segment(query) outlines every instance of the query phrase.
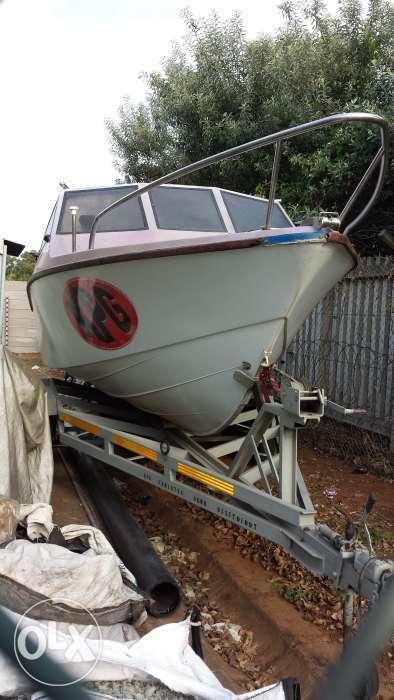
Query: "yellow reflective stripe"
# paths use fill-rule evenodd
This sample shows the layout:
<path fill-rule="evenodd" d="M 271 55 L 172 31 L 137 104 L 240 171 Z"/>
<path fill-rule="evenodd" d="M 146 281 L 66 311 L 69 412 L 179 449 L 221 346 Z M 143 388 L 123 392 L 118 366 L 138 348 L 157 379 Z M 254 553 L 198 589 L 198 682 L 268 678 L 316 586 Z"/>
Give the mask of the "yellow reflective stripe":
<path fill-rule="evenodd" d="M 216 477 L 184 464 L 178 462 L 178 473 L 198 481 L 208 486 L 232 496 L 235 494 L 235 489 L 233 485 Z"/>
<path fill-rule="evenodd" d="M 74 426 L 80 428 L 85 431 L 95 435 L 100 435 L 101 433 L 100 429 L 98 426 L 66 413 L 60 413 L 60 418 L 62 421 Z"/>
<path fill-rule="evenodd" d="M 135 453 L 140 454 L 144 456 L 153 461 L 157 461 L 157 453 L 151 449 L 140 444 L 132 441 L 121 436 L 114 436 L 113 443 Z"/>

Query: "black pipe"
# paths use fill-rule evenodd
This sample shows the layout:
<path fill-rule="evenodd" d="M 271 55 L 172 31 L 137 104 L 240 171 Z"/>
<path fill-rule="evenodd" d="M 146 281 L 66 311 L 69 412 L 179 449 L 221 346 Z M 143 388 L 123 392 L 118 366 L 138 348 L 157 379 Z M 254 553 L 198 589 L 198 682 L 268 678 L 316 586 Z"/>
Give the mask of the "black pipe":
<path fill-rule="evenodd" d="M 186 618 L 190 616 L 191 628 L 191 644 L 192 648 L 197 655 L 202 659 L 204 659 L 201 638 L 201 614 L 199 609 L 197 606 L 193 606 L 187 613 Z"/>
<path fill-rule="evenodd" d="M 83 454 L 72 451 L 73 455 L 78 454 L 78 471 L 97 510 L 102 518 L 113 547 L 125 565 L 134 575 L 138 585 L 150 598 L 146 608 L 152 616 L 158 617 L 171 613 L 177 608 L 180 600 L 180 593 L 178 585 L 161 560 L 143 531 L 133 518 L 124 504 L 114 482 L 101 462 Z"/>

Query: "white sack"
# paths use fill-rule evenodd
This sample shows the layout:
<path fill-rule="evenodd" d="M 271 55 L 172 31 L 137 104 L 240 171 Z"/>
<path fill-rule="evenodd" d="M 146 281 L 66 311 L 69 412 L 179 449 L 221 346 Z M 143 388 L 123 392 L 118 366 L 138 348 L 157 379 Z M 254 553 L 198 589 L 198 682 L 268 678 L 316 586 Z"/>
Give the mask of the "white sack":
<path fill-rule="evenodd" d="M 141 600 L 141 596 L 124 584 L 119 567 L 118 558 L 113 551 L 97 555 L 91 549 L 82 554 L 72 552 L 65 548 L 54 544 L 34 543 L 22 539 L 12 541 L 0 550 L 0 573 L 50 599 L 64 600 L 68 605 L 93 609 L 116 607 L 130 600 Z"/>
<path fill-rule="evenodd" d="M 13 357 L 0 343 L 0 494 L 14 499 L 22 503 L 49 502 L 52 488 L 53 472 L 53 460 L 46 394 L 42 383 L 32 375 L 28 375 L 22 363 Z"/>
<path fill-rule="evenodd" d="M 129 569 L 125 566 L 123 562 L 118 556 L 110 543 L 101 530 L 89 525 L 77 525 L 71 524 L 61 528 L 61 532 L 66 540 L 73 539 L 77 537 L 81 538 L 89 547 L 91 551 L 98 555 L 111 553 L 116 558 L 118 566 L 123 577 L 129 580 L 132 584 L 136 585 L 136 581 L 135 577 Z"/>
<path fill-rule="evenodd" d="M 25 522 L 27 529 L 27 535 L 30 540 L 34 541 L 41 538 L 48 539 L 49 536 L 54 526 L 52 518 L 53 514 L 53 510 L 52 506 L 46 503 L 37 503 L 33 504 L 19 504 L 19 522 Z"/>
<path fill-rule="evenodd" d="M 98 640 L 99 636 L 95 626 L 88 626 L 71 623 L 62 623 L 56 622 L 56 641 L 61 644 L 62 637 L 65 641 L 64 650 L 51 655 L 60 663 L 66 664 L 67 670 L 71 673 L 82 675 L 90 668 L 92 664 L 74 663 L 69 663 L 65 656 L 65 652 L 71 639 L 75 641 L 76 635 L 80 634 L 83 640 L 90 639 Z M 21 670 L 4 655 L 0 651 L 0 697 L 14 697 L 21 694 L 30 694 L 33 688 L 32 682 Z M 101 638 L 122 646 L 132 644 L 140 638 L 134 627 L 125 623 L 118 623 L 110 626 L 104 626 L 100 628 Z M 130 677 L 128 669 L 124 671 L 119 667 L 101 661 L 100 666 L 100 672 L 112 680 L 123 680 Z M 23 621 L 23 625 L 31 625 L 36 629 L 42 630 L 47 638 L 50 638 L 49 626 L 54 624 L 53 621 L 37 620 L 25 617 Z M 6 613 L 16 624 L 21 620 L 21 616 L 6 609 Z M 94 681 L 94 674 L 88 678 Z"/>
<path fill-rule="evenodd" d="M 189 620 L 160 626 L 137 641 L 121 643 L 105 639 L 83 639 L 94 657 L 99 656 L 99 662 L 84 680 L 96 681 L 156 678 L 173 691 L 195 696 L 204 700 L 232 700 L 264 697 L 264 700 L 285 700 L 281 683 L 248 693 L 237 695 L 224 688 L 202 659 L 194 653 L 188 642 L 190 630 Z M 0 694 L 4 694 L 5 687 L 11 695 L 11 679 L 14 686 L 12 690 L 16 694 L 26 691 L 26 683 L 18 673 L 10 669 L 10 662 L 0 655 Z M 64 651 L 57 649 L 50 653 L 54 659 L 65 665 L 69 673 L 80 678 L 89 670 L 90 662 L 66 662 Z M 45 623 L 29 620 L 29 624 L 39 625 L 44 629 Z M 41 693 L 35 695 L 36 699 L 47 697 Z"/>
<path fill-rule="evenodd" d="M 90 553 L 95 555 L 110 554 L 115 557 L 119 568 L 123 576 L 133 584 L 137 584 L 134 576 L 125 566 L 102 531 L 92 526 L 86 525 L 71 524 L 62 527 L 61 531 L 66 541 L 76 538 L 80 538 L 90 549 Z M 34 541 L 40 538 L 48 538 L 54 526 L 52 519 L 53 510 L 51 505 L 44 503 L 37 503 L 35 504 L 23 504 L 19 505 L 18 515 L 19 521 L 26 524 L 28 538 Z"/>

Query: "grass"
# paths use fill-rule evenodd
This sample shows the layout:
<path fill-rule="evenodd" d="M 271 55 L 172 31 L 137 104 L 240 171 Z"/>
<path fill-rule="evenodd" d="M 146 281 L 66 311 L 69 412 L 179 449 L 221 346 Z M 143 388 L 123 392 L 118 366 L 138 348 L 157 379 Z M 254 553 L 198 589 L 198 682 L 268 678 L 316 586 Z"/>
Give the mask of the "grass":
<path fill-rule="evenodd" d="M 307 591 L 300 587 L 295 585 L 285 585 L 277 581 L 272 583 L 274 587 L 280 595 L 290 603 L 295 604 L 302 600 L 308 599 L 309 595 Z"/>
<path fill-rule="evenodd" d="M 368 528 L 369 530 L 373 546 L 378 545 L 384 541 L 394 542 L 394 533 L 389 531 L 383 531 L 373 526 Z"/>

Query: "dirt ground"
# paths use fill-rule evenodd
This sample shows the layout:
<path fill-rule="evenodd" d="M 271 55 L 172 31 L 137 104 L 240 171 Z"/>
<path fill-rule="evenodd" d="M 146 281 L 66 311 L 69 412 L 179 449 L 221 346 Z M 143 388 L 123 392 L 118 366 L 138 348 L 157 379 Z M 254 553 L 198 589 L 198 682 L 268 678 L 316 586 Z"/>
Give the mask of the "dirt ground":
<path fill-rule="evenodd" d="M 339 532 L 343 531 L 345 524 L 345 518 L 335 510 L 334 504 L 342 506 L 343 510 L 356 519 L 360 515 L 368 495 L 372 494 L 376 502 L 368 520 L 369 527 L 376 554 L 383 558 L 394 558 L 394 481 L 382 478 L 370 473 L 359 473 L 353 463 L 348 463 L 332 456 L 324 456 L 310 449 L 301 449 L 299 453 L 299 462 L 314 503 L 317 513 L 317 520 L 328 524 Z M 333 503 L 330 502 L 330 494 L 335 492 Z"/>

